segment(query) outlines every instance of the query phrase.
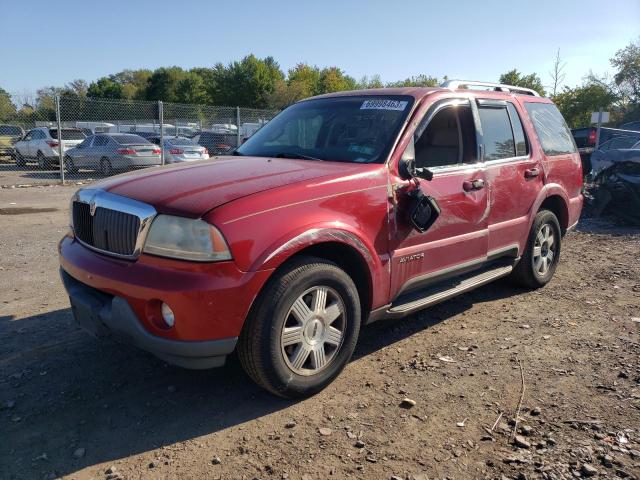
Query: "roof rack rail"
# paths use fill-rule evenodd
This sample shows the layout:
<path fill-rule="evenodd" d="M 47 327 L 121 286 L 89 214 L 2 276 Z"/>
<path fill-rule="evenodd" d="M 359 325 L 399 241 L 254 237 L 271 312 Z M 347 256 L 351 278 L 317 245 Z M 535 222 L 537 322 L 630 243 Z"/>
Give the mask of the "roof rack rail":
<path fill-rule="evenodd" d="M 448 80 L 439 85 L 442 87 L 454 90 L 458 89 L 462 86 L 473 87 L 483 87 L 490 88 L 497 91 L 518 93 L 540 97 L 540 94 L 535 90 L 528 88 L 509 85 L 496 83 L 464 80 Z"/>

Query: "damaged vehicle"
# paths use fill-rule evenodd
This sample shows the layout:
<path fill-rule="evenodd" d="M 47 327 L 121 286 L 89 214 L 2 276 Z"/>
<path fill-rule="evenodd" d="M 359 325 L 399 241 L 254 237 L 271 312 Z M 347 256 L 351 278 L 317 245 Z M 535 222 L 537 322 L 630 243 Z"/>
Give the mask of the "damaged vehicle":
<path fill-rule="evenodd" d="M 591 155 L 592 170 L 590 175 L 595 189 L 595 200 L 596 216 L 607 211 L 633 224 L 640 224 L 640 137 L 626 136 L 624 137 L 617 137 L 605 143 Z"/>
<path fill-rule="evenodd" d="M 234 350 L 251 378 L 271 392 L 288 398 L 316 394 L 336 378 L 352 357 L 362 325 L 384 318 L 401 318 L 505 276 L 527 288 L 541 288 L 552 279 L 560 258 L 563 236 L 577 224 L 583 203 L 581 161 L 570 132 L 556 106 L 533 90 L 505 85 L 465 81 L 449 81 L 438 88 L 388 88 L 334 93 L 303 100 L 285 109 L 230 155 L 109 178 L 77 191 L 71 202 L 71 228 L 58 244 L 61 274 L 77 323 L 97 336 L 109 335 L 126 340 L 172 364 L 190 368 L 217 368 Z"/>

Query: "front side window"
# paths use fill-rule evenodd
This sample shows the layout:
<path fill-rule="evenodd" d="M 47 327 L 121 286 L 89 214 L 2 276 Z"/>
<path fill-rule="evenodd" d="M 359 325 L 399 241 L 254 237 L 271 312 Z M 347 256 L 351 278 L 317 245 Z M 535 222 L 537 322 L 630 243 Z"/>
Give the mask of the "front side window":
<path fill-rule="evenodd" d="M 438 167 L 444 167 L 467 163 L 472 163 L 476 161 L 475 127 L 470 105 L 466 104 L 447 105 L 441 109 L 429 120 L 428 124 L 419 126 L 414 137 L 415 159 L 415 167 L 432 169 Z"/>
<path fill-rule="evenodd" d="M 531 120 L 545 154 L 550 156 L 574 153 L 576 149 L 571 133 L 557 107 L 553 104 L 548 103 L 526 102 L 524 105 Z"/>
<path fill-rule="evenodd" d="M 482 130 L 484 149 L 484 158 L 486 161 L 497 160 L 515 157 L 516 153 L 514 138 L 511 126 L 509 115 L 506 107 L 492 107 L 479 107 L 479 114 Z"/>
<path fill-rule="evenodd" d="M 405 96 L 345 96 L 302 101 L 286 109 L 258 131 L 236 150 L 236 154 L 266 157 L 303 158 L 360 163 L 380 163 L 384 162 L 401 127 L 413 104 L 413 97 Z"/>

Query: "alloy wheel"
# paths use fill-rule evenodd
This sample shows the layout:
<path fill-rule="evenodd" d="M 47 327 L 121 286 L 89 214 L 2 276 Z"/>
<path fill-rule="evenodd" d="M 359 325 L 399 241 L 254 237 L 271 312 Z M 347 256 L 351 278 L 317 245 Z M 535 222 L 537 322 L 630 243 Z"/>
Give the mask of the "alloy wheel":
<path fill-rule="evenodd" d="M 536 235 L 532 257 L 534 270 L 538 276 L 545 276 L 553 264 L 556 254 L 556 245 L 554 233 L 552 226 L 546 223 L 541 226 Z"/>
<path fill-rule="evenodd" d="M 314 286 L 306 291 L 296 299 L 288 311 L 283 326 L 281 334 L 281 351 L 286 364 L 296 374 L 305 376 L 314 375 L 323 370 L 334 360 L 342 344 L 345 334 L 347 322 L 344 303 L 339 294 L 331 288 L 324 286 Z"/>

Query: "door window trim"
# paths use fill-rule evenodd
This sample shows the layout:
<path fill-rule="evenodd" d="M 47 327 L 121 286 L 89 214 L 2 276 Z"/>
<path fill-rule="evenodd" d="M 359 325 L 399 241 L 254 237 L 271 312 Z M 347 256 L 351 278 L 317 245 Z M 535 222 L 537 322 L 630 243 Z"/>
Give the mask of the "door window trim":
<path fill-rule="evenodd" d="M 481 138 L 472 99 L 468 97 L 454 97 L 439 100 L 433 103 L 424 114 L 412 134 L 413 141 L 415 142 L 415 137 L 420 131 L 421 135 L 438 112 L 444 109 L 452 106 L 467 105 L 471 108 L 471 112 L 473 117 L 476 135 L 476 162 L 460 163 L 453 165 L 445 165 L 428 168 L 434 175 L 444 173 L 449 173 L 467 170 L 475 170 L 480 164 L 480 150 Z"/>
<path fill-rule="evenodd" d="M 514 140 L 514 152 L 515 150 L 515 135 L 513 131 L 514 124 L 506 104 L 511 103 L 518 114 L 527 146 L 528 153 L 524 155 L 510 157 L 492 160 L 485 160 L 484 142 L 482 143 L 480 163 L 486 166 L 498 165 L 505 163 L 516 163 L 529 160 L 532 158 L 531 154 L 532 148 L 528 133 L 525 128 L 519 111 L 515 103 L 507 100 L 502 100 L 482 98 L 476 98 L 476 102 L 472 102 L 472 109 L 474 109 L 478 117 L 474 116 L 476 123 L 476 128 L 482 132 L 482 127 L 479 115 L 479 108 L 503 108 L 506 110 Z"/>

